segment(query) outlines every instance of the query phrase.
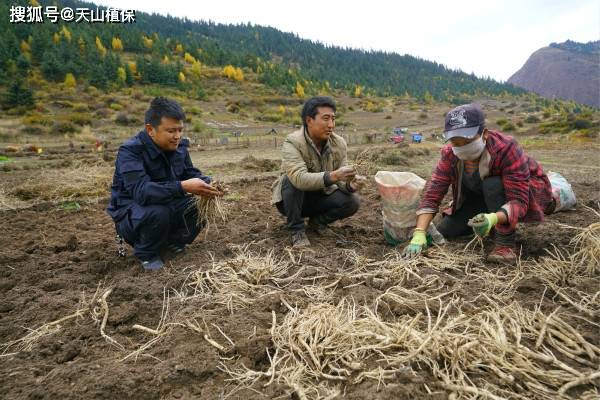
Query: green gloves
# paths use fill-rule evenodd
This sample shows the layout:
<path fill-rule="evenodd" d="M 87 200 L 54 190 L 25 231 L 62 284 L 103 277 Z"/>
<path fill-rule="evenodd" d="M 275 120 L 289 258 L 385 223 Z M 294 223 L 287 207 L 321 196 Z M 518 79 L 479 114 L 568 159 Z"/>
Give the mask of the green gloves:
<path fill-rule="evenodd" d="M 480 213 L 475 216 L 468 221 L 468 226 L 471 226 L 475 234 L 480 237 L 484 237 L 488 235 L 490 231 L 498 222 L 498 218 L 496 213 Z"/>
<path fill-rule="evenodd" d="M 428 243 L 425 231 L 417 228 L 414 232 L 412 239 L 409 245 L 405 247 L 403 252 L 403 256 L 407 258 L 411 258 L 416 256 L 420 254 L 421 252 L 427 248 Z"/>

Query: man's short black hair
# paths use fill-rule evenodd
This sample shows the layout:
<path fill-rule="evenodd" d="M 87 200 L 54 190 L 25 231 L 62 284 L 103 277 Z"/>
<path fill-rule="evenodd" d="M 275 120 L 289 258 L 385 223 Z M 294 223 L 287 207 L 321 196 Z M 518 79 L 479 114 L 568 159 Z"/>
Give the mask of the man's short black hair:
<path fill-rule="evenodd" d="M 306 101 L 303 107 L 301 114 L 302 121 L 304 126 L 306 127 L 306 118 L 310 117 L 314 119 L 318 112 L 318 107 L 328 107 L 332 108 L 335 113 L 336 107 L 334 100 L 332 98 L 325 96 L 315 96 Z"/>
<path fill-rule="evenodd" d="M 185 121 L 185 114 L 180 104 L 173 100 L 163 97 L 157 97 L 152 100 L 149 108 L 145 114 L 145 124 L 149 124 L 155 128 L 157 128 L 160 124 L 163 117 L 173 118 L 179 121 Z"/>

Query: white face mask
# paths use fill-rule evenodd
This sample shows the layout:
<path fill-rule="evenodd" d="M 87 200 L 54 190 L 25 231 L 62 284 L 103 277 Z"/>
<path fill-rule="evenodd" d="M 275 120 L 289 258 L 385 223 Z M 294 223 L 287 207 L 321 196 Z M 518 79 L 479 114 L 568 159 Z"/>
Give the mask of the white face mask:
<path fill-rule="evenodd" d="M 479 139 L 462 146 L 458 147 L 452 145 L 452 151 L 459 159 L 464 160 L 474 160 L 478 158 L 482 153 L 485 148 L 485 144 L 481 136 Z"/>

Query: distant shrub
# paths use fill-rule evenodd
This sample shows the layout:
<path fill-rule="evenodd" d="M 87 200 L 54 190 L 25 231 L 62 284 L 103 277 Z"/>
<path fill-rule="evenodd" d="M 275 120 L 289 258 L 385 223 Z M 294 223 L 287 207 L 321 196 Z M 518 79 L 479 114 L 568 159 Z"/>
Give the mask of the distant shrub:
<path fill-rule="evenodd" d="M 44 133 L 44 129 L 42 127 L 38 126 L 25 126 L 20 129 L 20 132 L 23 134 L 36 135 L 40 135 Z"/>
<path fill-rule="evenodd" d="M 76 127 L 72 122 L 64 120 L 58 120 L 60 121 L 55 121 L 52 127 L 51 132 L 51 133 L 56 134 L 61 134 L 72 133 L 77 131 Z"/>
<path fill-rule="evenodd" d="M 514 131 L 516 128 L 514 124 L 510 122 L 509 122 L 504 125 L 503 126 L 503 130 L 506 131 Z"/>
<path fill-rule="evenodd" d="M 73 111 L 76 112 L 85 112 L 89 111 L 89 107 L 87 104 L 83 103 L 75 103 L 73 106 Z"/>
<path fill-rule="evenodd" d="M 100 108 L 96 110 L 95 115 L 100 118 L 106 118 L 110 116 L 111 114 L 111 110 L 107 108 Z"/>
<path fill-rule="evenodd" d="M 283 118 L 282 114 L 277 113 L 267 112 L 265 113 L 261 113 L 256 116 L 256 119 L 260 121 L 271 122 L 280 122 Z"/>
<path fill-rule="evenodd" d="M 186 107 L 186 112 L 193 115 L 201 116 L 202 114 L 202 110 L 201 110 L 197 107 L 188 107 L 187 109 Z"/>
<path fill-rule="evenodd" d="M 523 121 L 522 120 L 518 120 L 516 124 L 518 127 L 523 127 L 524 125 Z"/>
<path fill-rule="evenodd" d="M 526 123 L 538 123 L 540 122 L 540 118 L 534 115 L 529 115 L 525 120 Z"/>
<path fill-rule="evenodd" d="M 420 113 L 419 115 L 419 119 L 425 119 L 427 118 L 427 114 L 425 113 Z"/>
<path fill-rule="evenodd" d="M 508 120 L 503 118 L 502 119 L 498 119 L 496 122 L 497 125 L 502 126 L 503 126 L 508 123 Z"/>
<path fill-rule="evenodd" d="M 48 126 L 52 125 L 53 121 L 53 119 L 48 116 L 39 114 L 38 113 L 34 113 L 30 115 L 23 118 L 23 123 L 27 125 L 39 125 Z"/>
<path fill-rule="evenodd" d="M 544 111 L 543 113 L 543 117 L 545 118 L 549 118 L 551 115 L 550 111 Z"/>
<path fill-rule="evenodd" d="M 226 111 L 232 113 L 239 113 L 241 108 L 238 102 L 228 102 L 226 106 Z"/>
<path fill-rule="evenodd" d="M 113 110 L 116 111 L 120 111 L 124 108 L 123 107 L 121 104 L 117 103 L 112 103 L 108 106 Z"/>
<path fill-rule="evenodd" d="M 578 118 L 573 121 L 572 126 L 576 129 L 587 129 L 593 126 L 592 121 L 586 119 Z"/>
<path fill-rule="evenodd" d="M 202 122 L 198 121 L 192 125 L 192 131 L 195 132 L 199 133 L 205 131 L 206 127 L 205 126 Z"/>
<path fill-rule="evenodd" d="M 383 118 L 385 119 L 389 119 L 387 120 L 392 119 L 392 116 L 391 115 L 387 115 Z"/>
<path fill-rule="evenodd" d="M 125 113 L 118 113 L 115 118 L 115 123 L 117 123 L 119 125 L 126 126 L 130 124 L 130 120 L 127 114 Z"/>
<path fill-rule="evenodd" d="M 91 124 L 92 120 L 92 119 L 91 115 L 83 113 L 72 113 L 64 117 L 69 120 L 75 124 L 80 126 L 89 125 Z"/>

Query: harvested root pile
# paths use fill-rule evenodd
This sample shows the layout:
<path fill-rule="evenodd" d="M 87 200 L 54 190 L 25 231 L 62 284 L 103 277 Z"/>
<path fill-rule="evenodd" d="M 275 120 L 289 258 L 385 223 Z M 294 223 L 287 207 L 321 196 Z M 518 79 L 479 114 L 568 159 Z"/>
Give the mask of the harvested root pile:
<path fill-rule="evenodd" d="M 281 278 L 286 275 L 290 266 L 289 261 L 275 256 L 273 251 L 262 254 L 250 251 L 248 246 L 239 249 L 236 255 L 233 259 L 213 263 L 209 269 L 200 269 L 190 273 L 184 286 L 179 293 L 182 301 L 194 299 L 204 300 L 211 305 L 218 304 L 226 305 L 230 313 L 236 308 L 249 305 L 257 298 L 263 295 L 279 292 L 285 281 Z"/>
<path fill-rule="evenodd" d="M 573 253 L 555 248 L 548 252 L 548 256 L 542 257 L 533 263 L 532 269 L 539 278 L 562 299 L 582 313 L 593 318 L 600 316 L 600 278 L 598 274 L 600 270 L 600 222 L 595 222 L 585 228 L 580 228 L 568 226 L 563 226 L 580 232 L 572 239 Z M 591 291 L 582 291 L 574 288 L 589 287 Z M 600 215 L 595 210 L 589 209 L 599 217 Z"/>
<path fill-rule="evenodd" d="M 371 379 L 381 385 L 394 384 L 399 380 L 420 383 L 430 393 L 441 390 L 447 392 L 450 399 L 537 399 L 600 398 L 600 348 L 589 336 L 589 320 L 568 311 L 570 305 L 592 320 L 598 318 L 598 276 L 590 266 L 595 260 L 597 230 L 593 224 L 576 236 L 574 253 L 560 252 L 531 263 L 521 263 L 511 269 L 486 267 L 473 252 L 449 252 L 439 247 L 424 257 L 408 261 L 392 254 L 379 261 L 366 258 L 353 251 L 346 252 L 346 261 L 335 276 L 354 281 L 349 287 L 364 284 L 383 289 L 373 304 L 359 305 L 345 297 L 330 297 L 337 300 L 336 304 L 315 301 L 302 308 L 285 303 L 288 311 L 282 320 L 274 312 L 271 332 L 272 348 L 267 350 L 270 367 L 258 371 L 229 359 L 222 358 L 220 367 L 239 388 L 252 388 L 256 385 L 286 385 L 299 399 L 330 399 L 342 395 L 349 386 Z M 542 280 L 559 295 L 555 300 L 566 300 L 566 307 L 547 300 L 544 313 L 541 307 L 527 308 L 513 300 L 520 282 L 533 276 Z M 483 290 L 473 297 L 463 298 L 464 286 L 475 285 Z M 586 280 L 594 282 L 595 292 L 580 291 Z M 423 370 L 436 379 L 423 383 Z M 581 330 L 580 320 L 588 324 L 586 330 Z M 578 244 L 585 243 L 585 254 Z"/>
<path fill-rule="evenodd" d="M 227 372 L 237 384 L 248 387 L 262 379 L 268 385 L 274 382 L 287 385 L 302 399 L 331 398 L 342 393 L 344 385 L 359 383 L 366 379 L 372 379 L 384 384 L 393 382 L 401 376 L 405 379 L 416 378 L 416 371 L 425 367 L 439 380 L 428 384 L 450 391 L 453 398 L 469 398 L 475 395 L 485 398 L 552 399 L 559 398 L 577 386 L 591 383 L 598 378 L 598 364 L 600 349 L 588 341 L 571 325 L 562 319 L 558 309 L 547 316 L 538 310 L 529 311 L 514 303 L 507 306 L 501 306 L 490 301 L 489 306 L 472 315 L 461 312 L 460 301 L 452 300 L 444 306 L 439 301 L 437 313 L 432 313 L 426 306 L 426 314 L 406 315 L 393 322 L 385 321 L 377 313 L 366 307 L 343 300 L 335 306 L 328 304 L 313 304 L 302 310 L 287 305 L 290 310 L 279 324 L 274 315 L 271 333 L 274 349 L 269 353 L 270 367 L 267 371 L 255 371 L 242 366 L 230 367 L 226 361 L 222 362 L 221 369 Z"/>

